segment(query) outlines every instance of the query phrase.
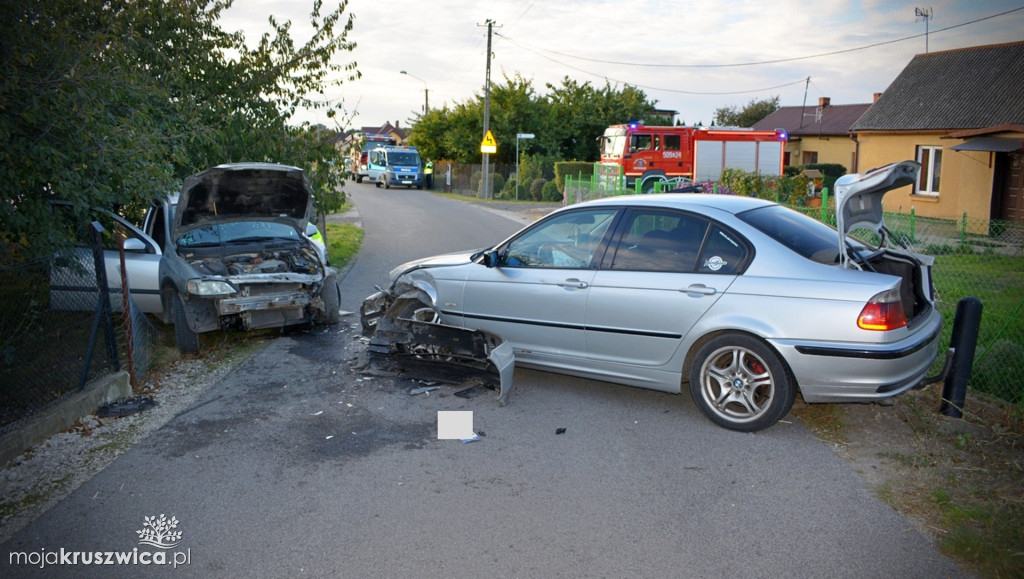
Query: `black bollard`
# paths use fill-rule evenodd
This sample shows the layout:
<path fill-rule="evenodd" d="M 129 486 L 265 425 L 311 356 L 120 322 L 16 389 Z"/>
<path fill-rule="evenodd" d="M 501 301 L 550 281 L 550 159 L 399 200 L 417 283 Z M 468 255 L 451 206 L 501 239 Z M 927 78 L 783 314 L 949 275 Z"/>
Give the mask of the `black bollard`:
<path fill-rule="evenodd" d="M 981 301 L 974 297 L 964 297 L 958 303 L 953 325 L 950 346 L 955 351 L 951 369 L 945 378 L 940 411 L 943 415 L 955 418 L 962 418 L 968 380 L 971 376 L 983 306 Z"/>

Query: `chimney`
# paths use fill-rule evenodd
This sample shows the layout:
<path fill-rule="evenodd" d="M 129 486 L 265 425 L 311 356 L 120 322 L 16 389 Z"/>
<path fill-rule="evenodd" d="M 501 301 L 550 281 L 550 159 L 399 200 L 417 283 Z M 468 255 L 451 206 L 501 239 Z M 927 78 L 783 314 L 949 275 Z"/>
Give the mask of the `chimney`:
<path fill-rule="evenodd" d="M 830 97 L 819 97 L 819 102 L 818 106 L 823 108 L 826 107 L 830 106 Z"/>
<path fill-rule="evenodd" d="M 399 122 L 400 121 L 396 120 L 394 126 L 397 130 L 399 127 Z"/>
<path fill-rule="evenodd" d="M 878 92 L 877 92 L 873 94 L 873 103 L 878 101 L 882 95 L 884 93 Z"/>

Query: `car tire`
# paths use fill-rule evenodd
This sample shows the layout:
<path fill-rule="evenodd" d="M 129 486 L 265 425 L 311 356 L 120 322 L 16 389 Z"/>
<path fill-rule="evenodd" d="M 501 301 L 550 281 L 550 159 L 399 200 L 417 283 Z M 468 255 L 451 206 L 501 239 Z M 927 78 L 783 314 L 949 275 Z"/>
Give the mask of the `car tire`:
<path fill-rule="evenodd" d="M 689 376 L 691 395 L 696 405 L 707 418 L 721 426 L 734 431 L 754 432 L 771 426 L 789 412 L 795 400 L 796 384 L 788 369 L 776 352 L 760 339 L 744 334 L 725 334 L 712 338 L 699 348 L 691 364 Z"/>
<path fill-rule="evenodd" d="M 381 183 L 379 179 L 377 180 L 375 180 L 374 183 L 375 187 L 378 188 L 381 186 Z"/>
<path fill-rule="evenodd" d="M 320 317 L 320 323 L 331 325 L 338 324 L 341 320 L 340 306 L 341 300 L 340 291 L 340 285 L 336 277 L 332 276 L 325 281 L 325 285 L 322 291 L 321 296 L 324 306 L 324 310 Z"/>
<path fill-rule="evenodd" d="M 389 178 L 385 177 L 384 180 L 384 188 L 386 189 L 390 189 L 390 182 Z"/>
<path fill-rule="evenodd" d="M 173 314 L 176 345 L 181 353 L 193 353 L 198 352 L 200 348 L 199 335 L 189 327 L 186 316 L 184 303 L 179 295 L 175 295 L 173 299 Z"/>
<path fill-rule="evenodd" d="M 360 184 L 362 183 L 363 177 L 364 176 L 358 175 L 356 177 L 356 182 Z"/>

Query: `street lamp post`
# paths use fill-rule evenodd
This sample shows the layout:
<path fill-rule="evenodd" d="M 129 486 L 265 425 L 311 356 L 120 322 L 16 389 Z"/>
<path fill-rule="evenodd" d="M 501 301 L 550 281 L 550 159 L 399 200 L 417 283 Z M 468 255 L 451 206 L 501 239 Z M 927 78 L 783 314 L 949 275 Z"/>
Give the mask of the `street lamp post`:
<path fill-rule="evenodd" d="M 405 75 L 406 75 L 423 82 L 424 86 L 425 97 L 424 108 L 424 115 L 429 111 L 429 93 L 426 81 L 416 76 L 411 74 L 404 70 L 399 73 Z"/>
<path fill-rule="evenodd" d="M 521 185 L 521 173 L 519 163 L 519 140 L 527 140 L 535 138 L 535 135 L 531 133 L 517 133 L 516 138 L 516 200 L 519 200 L 518 192 Z"/>

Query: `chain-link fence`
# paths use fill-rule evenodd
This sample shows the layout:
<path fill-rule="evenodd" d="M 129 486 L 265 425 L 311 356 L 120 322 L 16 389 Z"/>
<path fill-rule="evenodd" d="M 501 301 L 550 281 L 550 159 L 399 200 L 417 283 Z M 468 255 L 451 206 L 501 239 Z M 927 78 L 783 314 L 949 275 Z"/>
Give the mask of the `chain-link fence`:
<path fill-rule="evenodd" d="M 0 288 L 0 324 L 5 330 L 0 337 L 0 432 L 6 432 L 20 420 L 38 413 L 96 378 L 122 369 L 133 370 L 133 385 L 141 381 L 150 362 L 155 336 L 155 328 L 129 297 L 126 316 L 119 277 L 107 281 L 109 300 L 106 306 L 101 305 L 97 288 L 97 275 L 93 248 L 76 248 L 47 259 L 29 262 L 0 264 L 0 273 L 5 281 Z M 101 252 L 105 259 L 116 259 L 117 252 Z"/>
<path fill-rule="evenodd" d="M 433 189 L 461 195 L 486 199 L 493 199 L 504 187 L 506 181 L 515 174 L 516 167 L 514 165 L 491 163 L 488 167 L 491 178 L 490 182 L 491 192 L 487 193 L 483 191 L 482 184 L 483 166 L 479 164 L 460 164 L 445 162 L 439 162 L 434 165 Z"/>
<path fill-rule="evenodd" d="M 957 220 L 923 218 L 913 214 L 885 213 L 885 222 L 897 241 L 918 253 L 934 256 L 933 282 L 937 296 L 937 305 L 945 319 L 941 344 L 943 350 L 949 345 L 957 304 L 963 297 L 976 297 L 982 301 L 983 311 L 972 375 L 969 385 L 972 389 L 1018 405 L 1024 405 L 1024 298 L 1024 223 L 999 221 L 964 214 Z M 634 189 L 626 187 L 624 178 L 618 175 L 604 176 L 595 172 L 594 176 L 566 179 L 565 202 L 571 204 L 608 196 L 634 194 Z M 821 207 L 796 206 L 792 207 L 834 226 L 836 222 L 834 207 L 829 205 L 827 194 Z M 717 184 L 703 183 L 705 192 L 727 192 Z M 939 356 L 934 371 L 940 370 L 945 357 Z"/>

